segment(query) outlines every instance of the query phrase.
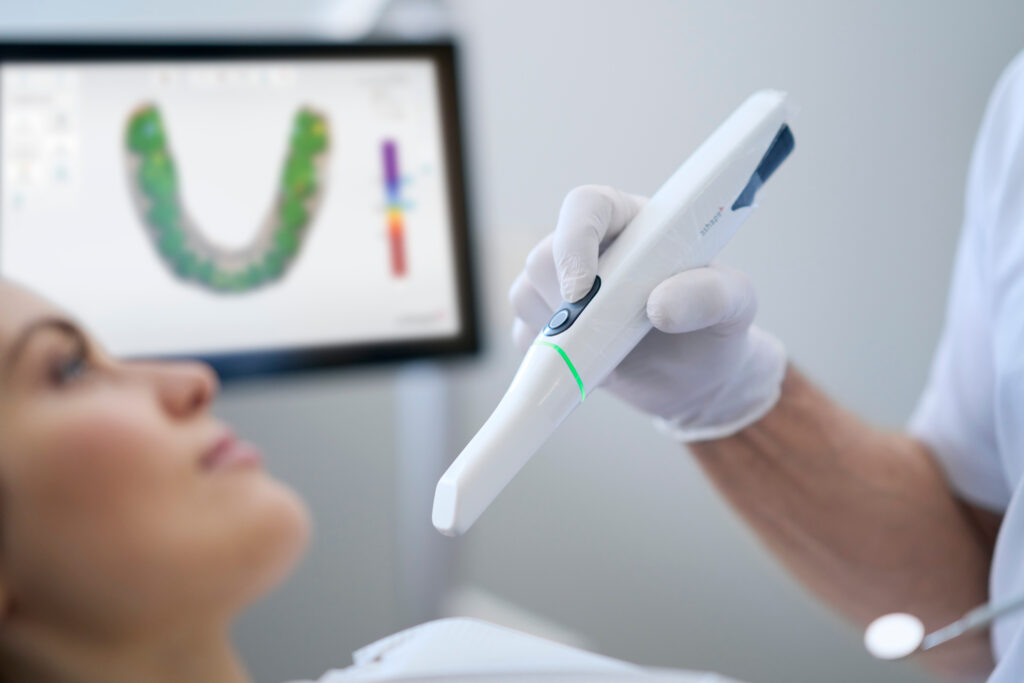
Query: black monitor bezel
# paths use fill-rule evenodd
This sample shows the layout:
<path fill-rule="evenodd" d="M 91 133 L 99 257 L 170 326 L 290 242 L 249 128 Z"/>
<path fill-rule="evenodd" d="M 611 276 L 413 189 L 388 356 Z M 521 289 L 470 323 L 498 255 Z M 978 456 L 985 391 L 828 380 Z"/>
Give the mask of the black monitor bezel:
<path fill-rule="evenodd" d="M 99 41 L 81 42 L 34 41 L 0 41 L 0 64 L 21 62 L 114 61 L 152 60 L 191 61 L 254 59 L 287 59 L 430 58 L 437 67 L 450 210 L 453 226 L 453 245 L 459 315 L 462 325 L 458 334 L 451 337 L 429 337 L 405 340 L 244 351 L 172 357 L 198 359 L 211 365 L 222 379 L 229 380 L 348 366 L 437 357 L 468 355 L 479 351 L 478 317 L 476 309 L 471 262 L 468 207 L 459 102 L 455 44 L 450 41 L 422 43 L 342 43 L 310 40 L 298 42 L 173 41 L 145 42 Z"/>

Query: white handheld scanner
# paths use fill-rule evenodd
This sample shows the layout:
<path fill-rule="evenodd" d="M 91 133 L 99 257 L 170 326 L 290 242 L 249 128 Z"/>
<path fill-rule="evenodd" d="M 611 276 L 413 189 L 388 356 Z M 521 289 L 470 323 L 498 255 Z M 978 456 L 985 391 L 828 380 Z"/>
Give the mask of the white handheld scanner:
<path fill-rule="evenodd" d="M 432 517 L 433 525 L 445 535 L 463 535 L 559 425 L 585 398 L 588 391 L 599 385 L 652 328 L 645 311 L 648 297 L 657 285 L 678 272 L 706 265 L 719 253 L 752 210 L 755 193 L 793 149 L 794 141 L 787 124 L 786 94 L 767 90 L 753 94 L 697 149 L 659 189 L 599 259 L 598 274 L 590 292 L 579 301 L 562 304 L 528 350 L 508 390 L 489 419 L 444 474 L 436 487 Z"/>

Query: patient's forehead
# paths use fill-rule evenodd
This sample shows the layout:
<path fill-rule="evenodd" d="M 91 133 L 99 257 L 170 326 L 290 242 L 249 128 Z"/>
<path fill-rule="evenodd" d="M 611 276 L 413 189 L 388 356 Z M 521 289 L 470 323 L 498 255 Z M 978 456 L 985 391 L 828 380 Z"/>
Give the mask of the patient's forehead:
<path fill-rule="evenodd" d="M 57 316 L 63 316 L 62 312 L 52 304 L 29 290 L 9 281 L 0 280 L 0 355 L 5 354 L 7 346 L 18 332 L 27 325 L 42 317 Z"/>

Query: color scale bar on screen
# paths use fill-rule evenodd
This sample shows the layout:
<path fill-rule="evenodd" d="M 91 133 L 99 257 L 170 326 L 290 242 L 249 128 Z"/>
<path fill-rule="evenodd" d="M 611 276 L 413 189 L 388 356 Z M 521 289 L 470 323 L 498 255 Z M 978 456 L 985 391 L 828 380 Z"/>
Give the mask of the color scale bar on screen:
<path fill-rule="evenodd" d="M 382 150 L 387 201 L 386 213 L 392 275 L 396 277 L 405 276 L 406 270 L 404 210 L 401 199 L 401 184 L 398 159 L 397 147 L 394 141 L 389 139 L 384 141 L 382 145 Z"/>

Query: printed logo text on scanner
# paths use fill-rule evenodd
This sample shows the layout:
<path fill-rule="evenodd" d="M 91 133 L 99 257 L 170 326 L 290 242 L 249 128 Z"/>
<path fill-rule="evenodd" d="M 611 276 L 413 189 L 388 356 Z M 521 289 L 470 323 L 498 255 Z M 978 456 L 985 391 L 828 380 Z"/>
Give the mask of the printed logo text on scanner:
<path fill-rule="evenodd" d="M 321 203 L 329 144 L 328 122 L 324 115 L 309 107 L 302 107 L 296 112 L 279 182 L 269 210 L 253 240 L 246 246 L 234 249 L 225 248 L 210 241 L 182 203 L 176 164 L 170 149 L 168 137 L 159 109 L 153 104 L 145 104 L 133 111 L 127 121 L 124 139 L 131 195 L 136 210 L 157 252 L 170 271 L 183 280 L 219 293 L 242 293 L 273 283 L 284 276 L 295 259 L 309 231 L 309 227 Z"/>
<path fill-rule="evenodd" d="M 703 226 L 699 233 L 701 237 L 705 236 L 710 230 L 721 218 L 724 210 L 724 206 L 720 206 L 718 210 L 714 216 Z"/>

